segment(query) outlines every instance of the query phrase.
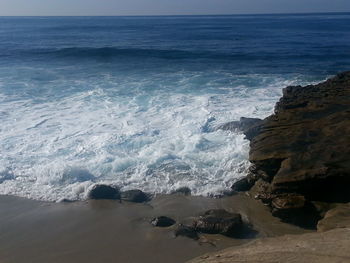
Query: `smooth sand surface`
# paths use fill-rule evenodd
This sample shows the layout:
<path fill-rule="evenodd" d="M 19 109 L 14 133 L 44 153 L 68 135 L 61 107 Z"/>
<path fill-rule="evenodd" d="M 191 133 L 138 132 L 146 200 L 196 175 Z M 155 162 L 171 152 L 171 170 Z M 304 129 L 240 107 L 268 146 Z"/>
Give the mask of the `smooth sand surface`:
<path fill-rule="evenodd" d="M 0 196 L 0 263 L 29 263 L 82 262 L 87 263 L 91 262 L 160 263 L 168 262 L 180 263 L 208 252 L 214 252 L 231 246 L 240 245 L 252 241 L 248 239 L 233 239 L 218 235 L 203 235 L 198 242 L 184 237 L 175 237 L 173 233 L 175 227 L 163 228 L 153 227 L 149 222 L 153 217 L 162 215 L 169 216 L 180 222 L 189 217 L 198 215 L 209 209 L 222 208 L 232 212 L 240 212 L 245 220 L 253 224 L 258 233 L 257 237 L 276 236 L 286 234 L 296 234 L 307 232 L 297 227 L 282 223 L 278 219 L 271 216 L 267 208 L 262 204 L 243 195 L 239 195 L 217 199 L 209 198 L 178 195 L 158 195 L 150 203 L 140 204 L 107 200 L 99 201 L 91 200 L 83 202 L 63 203 L 48 203 L 7 196 Z"/>

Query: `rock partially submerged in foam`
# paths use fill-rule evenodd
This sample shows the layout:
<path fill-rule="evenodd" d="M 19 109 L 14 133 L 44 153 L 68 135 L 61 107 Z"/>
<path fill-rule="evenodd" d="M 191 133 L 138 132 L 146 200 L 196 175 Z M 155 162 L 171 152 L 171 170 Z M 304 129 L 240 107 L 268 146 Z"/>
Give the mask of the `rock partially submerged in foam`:
<path fill-rule="evenodd" d="M 249 118 L 241 117 L 239 121 L 233 121 L 222 125 L 217 128 L 218 129 L 232 131 L 236 132 L 238 131 L 243 132 L 246 136 L 246 138 L 250 140 L 256 136 L 259 133 L 263 120 L 256 118 Z"/>
<path fill-rule="evenodd" d="M 191 189 L 187 187 L 181 187 L 177 189 L 170 194 L 182 194 L 186 196 L 192 195 L 191 194 Z"/>
<path fill-rule="evenodd" d="M 94 185 L 88 194 L 88 198 L 98 200 L 105 199 L 120 200 L 121 197 L 119 189 L 113 186 L 106 185 L 100 184 L 96 184 L 98 185 Z"/>

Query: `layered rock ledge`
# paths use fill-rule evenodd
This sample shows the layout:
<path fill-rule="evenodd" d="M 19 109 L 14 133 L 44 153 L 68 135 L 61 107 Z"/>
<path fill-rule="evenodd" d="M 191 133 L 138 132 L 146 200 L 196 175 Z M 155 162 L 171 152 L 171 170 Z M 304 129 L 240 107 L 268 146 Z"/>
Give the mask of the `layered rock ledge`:
<path fill-rule="evenodd" d="M 283 96 L 275 107 L 275 113 L 262 121 L 253 121 L 242 130 L 250 141 L 250 152 L 251 172 L 247 177 L 237 182 L 232 188 L 237 191 L 245 191 L 250 190 L 250 194 L 270 206 L 273 214 L 285 221 L 309 228 L 316 228 L 317 222 L 321 219 L 328 208 L 327 204 L 337 202 L 345 203 L 350 201 L 350 72 L 344 72 L 322 83 L 316 85 L 287 87 L 283 91 Z"/>

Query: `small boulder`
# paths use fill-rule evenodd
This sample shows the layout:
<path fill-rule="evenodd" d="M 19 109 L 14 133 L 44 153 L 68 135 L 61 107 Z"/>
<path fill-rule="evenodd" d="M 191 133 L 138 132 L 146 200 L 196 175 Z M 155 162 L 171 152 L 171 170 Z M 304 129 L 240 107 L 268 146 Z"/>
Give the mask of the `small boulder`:
<path fill-rule="evenodd" d="M 91 199 L 99 200 L 100 199 L 114 199 L 112 200 L 120 199 L 120 193 L 118 189 L 112 186 L 106 185 L 98 184 L 94 186 L 93 187 L 88 194 L 88 198 Z"/>
<path fill-rule="evenodd" d="M 252 188 L 258 179 L 261 178 L 265 179 L 266 176 L 262 174 L 256 174 L 255 169 L 256 169 L 254 165 L 253 165 L 249 168 L 249 172 L 246 177 L 241 178 L 236 181 L 231 187 L 232 190 L 237 192 L 241 192 L 248 191 Z"/>
<path fill-rule="evenodd" d="M 176 237 L 181 236 L 190 238 L 196 240 L 200 239 L 199 238 L 198 234 L 194 228 L 190 226 L 182 225 L 184 224 L 179 224 L 175 230 L 174 233 Z"/>
<path fill-rule="evenodd" d="M 164 216 L 160 216 L 158 217 L 157 217 L 151 220 L 151 224 L 156 227 L 168 227 L 173 225 L 177 222 L 171 218 Z"/>
<path fill-rule="evenodd" d="M 211 234 L 222 234 L 228 236 L 233 236 L 240 231 L 243 226 L 243 222 L 240 214 L 236 213 L 229 213 L 228 211 L 221 209 L 213 209 L 215 210 L 210 210 L 206 212 L 201 216 L 194 221 L 193 224 L 194 229 L 199 232 Z"/>
<path fill-rule="evenodd" d="M 244 178 L 238 180 L 233 184 L 231 188 L 233 191 L 240 192 L 247 191 L 251 189 L 254 184 L 254 182 L 250 182 L 249 178 L 248 177 L 244 177 Z"/>
<path fill-rule="evenodd" d="M 137 190 L 131 190 L 125 191 L 121 193 L 121 199 L 124 201 L 139 203 L 145 202 L 149 201 L 150 198 L 149 197 L 147 194 L 140 190 L 136 189 Z"/>
<path fill-rule="evenodd" d="M 187 187 L 181 187 L 172 192 L 172 194 L 182 194 L 186 196 L 191 195 L 191 189 Z"/>

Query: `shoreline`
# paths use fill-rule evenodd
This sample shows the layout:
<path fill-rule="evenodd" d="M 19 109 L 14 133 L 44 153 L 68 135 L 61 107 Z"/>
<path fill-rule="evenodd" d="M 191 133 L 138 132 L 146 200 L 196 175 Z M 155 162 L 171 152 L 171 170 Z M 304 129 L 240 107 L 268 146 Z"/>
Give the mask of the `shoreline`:
<path fill-rule="evenodd" d="M 243 245 L 253 239 L 237 239 L 226 237 L 222 235 L 201 235 L 198 241 L 183 237 L 174 237 L 174 226 L 165 228 L 152 227 L 150 220 L 154 217 L 163 215 L 173 217 L 178 223 L 188 218 L 198 215 L 209 209 L 224 209 L 228 211 L 241 213 L 243 218 L 251 223 L 258 232 L 256 238 L 280 236 L 287 234 L 298 234 L 312 232 L 281 222 L 272 216 L 264 205 L 243 194 L 218 199 L 175 194 L 173 195 L 159 195 L 147 203 L 140 204 L 110 200 L 93 200 L 73 202 L 51 203 L 9 196 L 0 196 L 0 208 L 2 212 L 0 216 L 1 233 L 0 238 L 0 259 L 1 263 L 14 262 L 98 262 L 102 260 L 112 260 L 116 262 L 172 262 L 177 263 L 184 262 L 205 253 L 215 252 L 229 247 Z"/>
<path fill-rule="evenodd" d="M 339 262 L 350 259 L 350 251 L 346 250 L 350 243 L 349 235 L 350 199 L 346 186 L 349 181 L 348 160 L 349 156 L 348 135 L 339 135 L 348 129 L 349 103 L 347 99 L 349 94 L 350 72 L 346 72 L 317 85 L 287 87 L 282 98 L 276 105 L 275 114 L 263 120 L 243 118 L 239 121 L 229 123 L 221 129 L 241 130 L 251 142 L 250 161 L 253 164 L 247 177 L 233 184 L 233 195 L 216 198 L 186 195 L 180 192 L 168 195 L 157 195 L 147 202 L 135 203 L 124 201 L 118 189 L 101 184 L 90 191 L 89 200 L 83 201 L 53 203 L 8 196 L 0 196 L 0 259 L 1 263 L 20 262 L 73 262 L 84 263 L 105 261 L 154 263 L 159 262 L 175 263 L 190 262 L 272 262 Z M 253 228 L 254 235 L 245 235 L 234 238 L 216 234 L 202 234 L 212 227 L 228 227 L 224 216 L 211 217 L 207 222 L 204 218 L 207 211 L 221 209 L 239 217 L 242 234 L 246 226 Z M 183 223 L 186 228 L 189 221 L 193 221 L 191 227 L 200 235 L 198 240 L 180 236 L 175 238 L 175 228 Z M 167 227 L 154 227 L 151 223 L 152 219 L 163 216 L 169 217 L 177 223 Z M 285 145 L 295 139 L 293 148 Z M 329 138 L 333 138 L 335 144 L 329 144 Z M 103 198 L 119 200 L 91 200 Z M 198 227 L 198 217 L 203 230 Z M 333 125 L 335 129 L 327 129 Z M 285 125 L 289 127 L 286 133 Z"/>

